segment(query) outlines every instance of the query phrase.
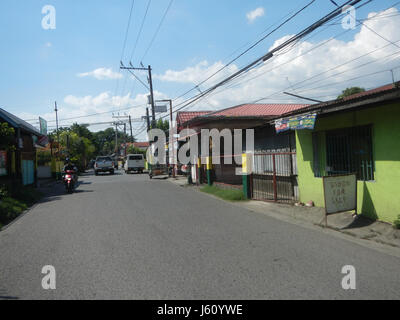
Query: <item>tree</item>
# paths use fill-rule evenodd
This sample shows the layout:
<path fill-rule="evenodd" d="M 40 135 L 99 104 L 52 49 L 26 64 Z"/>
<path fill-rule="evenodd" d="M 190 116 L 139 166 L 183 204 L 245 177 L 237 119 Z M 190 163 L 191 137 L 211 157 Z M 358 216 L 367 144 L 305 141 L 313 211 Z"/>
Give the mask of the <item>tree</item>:
<path fill-rule="evenodd" d="M 146 151 L 138 148 L 132 145 L 130 145 L 127 149 L 127 154 L 141 154 L 146 155 Z"/>
<path fill-rule="evenodd" d="M 93 143 L 88 138 L 80 136 L 75 132 L 70 130 L 68 131 L 64 131 L 60 133 L 60 143 L 65 151 L 65 155 L 69 157 L 73 163 L 75 163 L 80 171 L 83 171 L 86 167 L 89 160 L 94 156 L 96 149 Z"/>
<path fill-rule="evenodd" d="M 356 87 L 349 87 L 351 88 L 347 88 L 341 92 L 343 93 L 336 98 L 338 99 L 342 99 L 346 97 L 351 96 L 351 95 L 363 92 L 365 92 L 365 90 L 364 88 Z"/>
<path fill-rule="evenodd" d="M 155 128 L 160 129 L 167 133 L 169 132 L 169 121 L 167 120 L 159 119 L 156 123 Z M 153 127 L 152 128 L 153 130 Z"/>
<path fill-rule="evenodd" d="M 8 123 L 4 122 L 5 123 L 0 123 L 0 149 L 4 149 L 9 150 L 13 148 L 14 147 L 15 139 L 15 132 L 14 128 L 10 127 L 9 127 Z"/>

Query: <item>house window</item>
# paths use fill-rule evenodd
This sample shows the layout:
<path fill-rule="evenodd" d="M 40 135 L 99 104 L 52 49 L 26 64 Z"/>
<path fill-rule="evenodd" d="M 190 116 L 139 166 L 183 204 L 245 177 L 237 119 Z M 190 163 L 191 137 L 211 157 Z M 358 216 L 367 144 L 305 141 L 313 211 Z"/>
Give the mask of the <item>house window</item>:
<path fill-rule="evenodd" d="M 324 172 L 322 172 L 319 149 L 320 143 L 318 137 L 313 136 L 314 166 L 314 172 L 315 176 L 344 174 L 353 173 L 357 173 L 357 179 L 363 181 L 369 181 L 374 180 L 374 170 L 372 146 L 372 126 L 360 126 L 358 127 L 346 128 L 337 130 L 325 131 L 326 159 L 326 163 Z"/>

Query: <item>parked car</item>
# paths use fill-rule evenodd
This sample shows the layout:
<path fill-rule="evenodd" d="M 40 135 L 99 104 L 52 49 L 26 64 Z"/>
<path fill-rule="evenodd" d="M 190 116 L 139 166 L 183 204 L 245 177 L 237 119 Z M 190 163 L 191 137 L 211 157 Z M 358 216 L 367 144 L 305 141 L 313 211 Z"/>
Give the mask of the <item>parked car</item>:
<path fill-rule="evenodd" d="M 97 157 L 95 162 L 94 167 L 95 175 L 97 176 L 99 172 L 109 172 L 111 175 L 114 174 L 114 162 L 112 158 L 108 156 L 99 156 L 101 157 Z"/>
<path fill-rule="evenodd" d="M 143 173 L 144 168 L 145 170 L 145 165 L 144 156 L 141 154 L 128 154 L 127 157 L 126 161 L 124 165 L 124 169 L 126 173 L 129 173 L 133 171 L 136 172 Z"/>

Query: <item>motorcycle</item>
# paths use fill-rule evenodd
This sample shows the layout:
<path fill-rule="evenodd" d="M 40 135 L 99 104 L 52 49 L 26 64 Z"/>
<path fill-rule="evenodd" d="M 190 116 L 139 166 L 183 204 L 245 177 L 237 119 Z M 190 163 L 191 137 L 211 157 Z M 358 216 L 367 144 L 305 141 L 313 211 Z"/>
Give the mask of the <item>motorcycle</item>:
<path fill-rule="evenodd" d="M 75 171 L 71 170 L 66 170 L 65 173 L 64 178 L 63 178 L 67 193 L 71 193 L 74 191 L 75 183 Z"/>

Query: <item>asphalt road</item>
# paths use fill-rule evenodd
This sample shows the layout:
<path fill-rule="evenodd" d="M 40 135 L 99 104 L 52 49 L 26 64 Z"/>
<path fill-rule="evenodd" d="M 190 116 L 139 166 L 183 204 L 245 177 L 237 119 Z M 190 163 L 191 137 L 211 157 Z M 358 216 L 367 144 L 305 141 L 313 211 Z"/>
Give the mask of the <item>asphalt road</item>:
<path fill-rule="evenodd" d="M 114 176 L 84 176 L 76 193 L 67 196 L 60 187 L 52 189 L 52 195 L 0 233 L 0 298 L 14 299 L 242 299 L 400 299 L 400 258 L 371 249 L 331 235 L 274 219 L 260 213 L 253 213 L 233 204 L 221 201 L 202 193 L 175 185 L 165 180 L 151 180 L 145 175 L 126 175 L 120 173 Z M 43 290 L 41 283 L 44 276 L 41 272 L 44 265 L 53 265 L 56 271 L 56 290 Z M 356 290 L 342 290 L 343 265 L 353 265 L 356 269 Z"/>

